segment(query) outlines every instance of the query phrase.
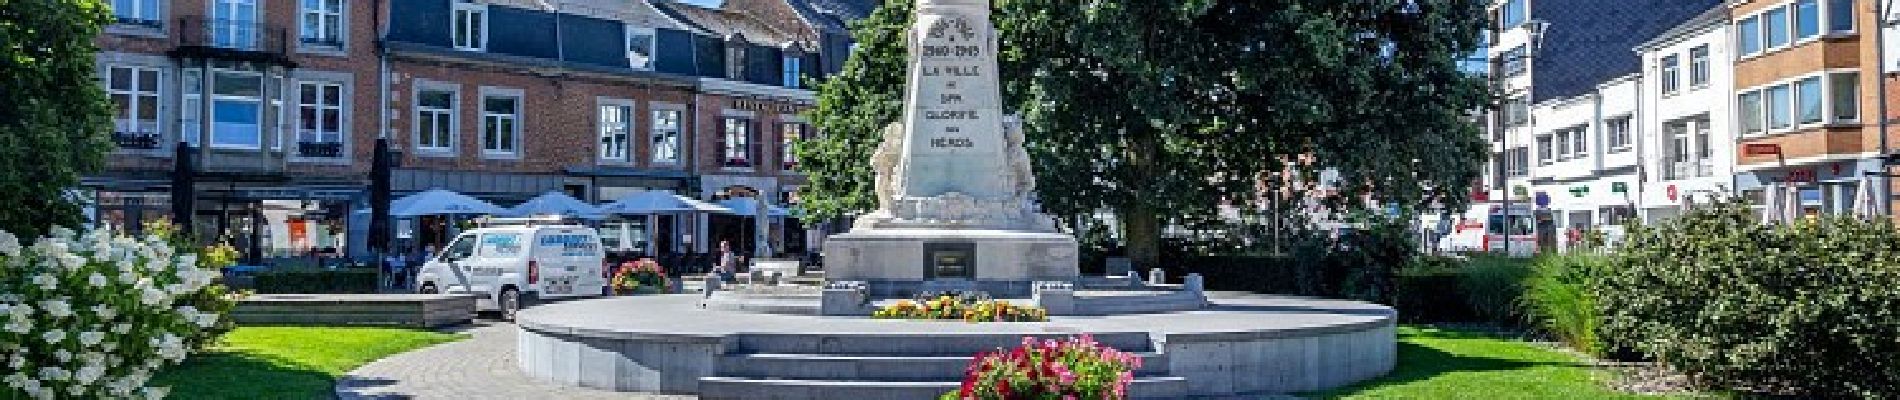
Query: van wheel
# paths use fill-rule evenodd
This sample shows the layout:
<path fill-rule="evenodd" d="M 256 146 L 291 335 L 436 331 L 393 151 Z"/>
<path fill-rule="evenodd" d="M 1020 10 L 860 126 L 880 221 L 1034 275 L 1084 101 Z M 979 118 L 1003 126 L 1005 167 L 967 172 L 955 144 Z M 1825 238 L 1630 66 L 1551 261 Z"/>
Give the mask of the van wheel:
<path fill-rule="evenodd" d="M 438 292 L 437 287 L 432 283 L 425 283 L 419 288 L 419 293 L 424 294 L 437 294 Z"/>
<path fill-rule="evenodd" d="M 521 307 L 521 298 L 519 290 L 511 287 L 503 290 L 498 298 L 498 306 L 501 310 L 503 319 L 511 322 L 516 320 L 516 315 Z"/>

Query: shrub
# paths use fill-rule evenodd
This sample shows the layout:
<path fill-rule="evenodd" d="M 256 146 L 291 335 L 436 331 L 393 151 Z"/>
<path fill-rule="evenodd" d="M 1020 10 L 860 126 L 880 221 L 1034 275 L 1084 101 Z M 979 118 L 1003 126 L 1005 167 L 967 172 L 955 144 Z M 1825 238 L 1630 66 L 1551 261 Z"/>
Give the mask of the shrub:
<path fill-rule="evenodd" d="M 1397 274 L 1396 297 L 1393 304 L 1399 311 L 1400 317 L 1409 322 L 1438 323 L 1452 322 L 1515 325 L 1523 321 L 1518 305 L 1529 270 L 1528 260 L 1482 255 L 1466 259 L 1437 256 L 1421 256 Z"/>
<path fill-rule="evenodd" d="M 337 269 L 295 269 L 273 270 L 260 272 L 255 275 L 254 284 L 256 292 L 270 294 L 353 294 L 376 293 L 377 287 L 378 271 L 373 268 L 339 268 Z"/>
<path fill-rule="evenodd" d="M 1018 305 L 1002 300 L 993 300 L 970 294 L 942 294 L 940 295 L 928 295 L 918 301 L 902 300 L 874 311 L 873 318 L 888 319 L 962 320 L 968 322 L 1039 322 L 1047 320 L 1047 311 L 1039 307 Z"/>
<path fill-rule="evenodd" d="M 1531 273 L 1525 288 L 1522 304 L 1532 321 L 1539 327 L 1570 347 L 1594 356 L 1605 356 L 1609 348 L 1601 339 L 1603 318 L 1596 292 L 1607 269 L 1608 257 L 1589 253 L 1564 253 L 1539 256 L 1532 265 Z"/>
<path fill-rule="evenodd" d="M 1755 212 L 1737 204 L 1700 208 L 1666 224 L 1634 228 L 1612 260 L 1598 296 L 1612 341 L 1626 344 L 1704 382 L 1722 387 L 1813 397 L 1900 398 L 1900 309 L 1900 234 L 1889 221 L 1869 222 L 1833 217 L 1765 227 Z"/>
<path fill-rule="evenodd" d="M 1126 399 L 1128 385 L 1133 381 L 1133 372 L 1141 366 L 1141 359 L 1131 354 L 1096 343 L 1090 335 L 1063 340 L 1047 339 L 1039 341 L 1032 337 L 1025 337 L 1020 347 L 977 355 L 966 369 L 966 375 L 959 390 L 943 395 L 943 399 L 983 400 L 996 399 Z"/>
<path fill-rule="evenodd" d="M 71 230 L 58 228 L 26 249 L 10 234 L 0 233 L 0 310 L 6 323 L 0 327 L 0 359 L 6 364 L 0 398 L 124 398 L 138 396 L 163 396 L 167 389 L 144 386 L 160 367 L 180 362 L 193 347 L 210 342 L 221 329 L 224 309 L 194 307 L 209 296 L 212 304 L 226 304 L 214 267 L 194 254 L 176 252 L 165 238 L 154 235 L 139 239 L 95 231 L 75 237 Z"/>
<path fill-rule="evenodd" d="M 612 288 L 616 293 L 625 294 L 630 294 L 643 287 L 656 289 L 663 293 L 668 292 L 670 283 L 662 267 L 651 259 L 643 258 L 636 261 L 623 263 L 613 271 Z"/>
<path fill-rule="evenodd" d="M 1485 322 L 1507 325 L 1518 325 L 1524 318 L 1520 305 L 1524 294 L 1526 281 L 1532 273 L 1529 260 L 1491 255 L 1478 255 L 1470 258 L 1459 275 L 1457 286 L 1463 294 L 1464 301 L 1479 319 Z"/>

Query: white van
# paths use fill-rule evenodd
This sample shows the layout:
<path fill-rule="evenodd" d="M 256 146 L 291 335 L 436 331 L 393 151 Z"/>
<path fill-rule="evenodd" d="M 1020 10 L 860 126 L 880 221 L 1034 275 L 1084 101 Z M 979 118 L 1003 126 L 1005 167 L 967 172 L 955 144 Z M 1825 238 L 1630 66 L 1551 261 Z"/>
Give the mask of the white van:
<path fill-rule="evenodd" d="M 442 251 L 421 268 L 416 279 L 418 290 L 425 293 L 478 294 L 477 310 L 500 310 L 506 319 L 512 320 L 516 311 L 536 300 L 601 295 L 608 282 L 603 273 L 605 259 L 600 240 L 595 230 L 575 224 L 526 225 L 477 228 L 461 234 Z"/>
<path fill-rule="evenodd" d="M 1534 214 L 1531 205 L 1515 204 L 1508 209 L 1500 204 L 1481 204 L 1472 204 L 1467 211 L 1449 224 L 1450 229 L 1438 243 L 1440 251 L 1457 253 L 1474 252 L 1506 253 L 1513 257 L 1529 257 L 1538 250 L 1539 245 L 1533 220 Z"/>

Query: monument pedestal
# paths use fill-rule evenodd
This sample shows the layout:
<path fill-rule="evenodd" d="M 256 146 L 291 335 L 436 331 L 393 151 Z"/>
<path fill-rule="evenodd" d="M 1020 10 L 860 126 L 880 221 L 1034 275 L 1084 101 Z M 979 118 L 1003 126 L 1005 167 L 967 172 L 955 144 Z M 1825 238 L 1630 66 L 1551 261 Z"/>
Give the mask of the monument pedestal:
<path fill-rule="evenodd" d="M 867 283 L 871 296 L 879 298 L 908 297 L 920 292 L 955 290 L 982 291 L 1001 298 L 1029 298 L 1037 281 L 1058 281 L 1073 282 L 1078 279 L 1077 255 L 1078 245 L 1074 238 L 1067 234 L 995 230 L 929 229 L 862 229 L 829 237 L 824 247 L 826 278 L 831 281 L 862 281 Z"/>

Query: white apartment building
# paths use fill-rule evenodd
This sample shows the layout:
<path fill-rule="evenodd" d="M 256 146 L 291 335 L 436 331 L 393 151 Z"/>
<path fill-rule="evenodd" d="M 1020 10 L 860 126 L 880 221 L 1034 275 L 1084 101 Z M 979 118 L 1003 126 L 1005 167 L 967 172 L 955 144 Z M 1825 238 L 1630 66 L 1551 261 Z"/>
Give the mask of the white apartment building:
<path fill-rule="evenodd" d="M 1732 127 L 1734 69 L 1727 10 L 1717 7 L 1636 47 L 1644 66 L 1640 131 L 1653 134 L 1641 135 L 1637 150 L 1643 160 L 1645 176 L 1638 202 L 1642 218 L 1651 222 L 1678 215 L 1685 202 L 1705 203 L 1730 196 L 1736 187 L 1734 181 L 1737 138 Z"/>
<path fill-rule="evenodd" d="M 1535 165 L 1531 167 L 1531 196 L 1540 209 L 1549 211 L 1552 226 L 1561 228 L 1564 232 L 1593 230 L 1605 226 L 1621 225 L 1624 218 L 1634 216 L 1640 166 L 1634 143 L 1639 135 L 1633 122 L 1640 112 L 1639 101 L 1644 82 L 1641 75 L 1630 74 L 1607 81 L 1578 96 L 1548 100 L 1532 106 L 1533 134 L 1531 145 Z M 1557 240 L 1561 247 L 1569 240 Z"/>

